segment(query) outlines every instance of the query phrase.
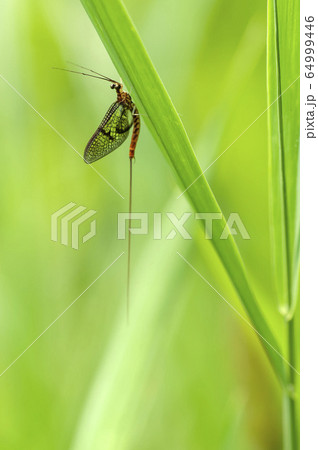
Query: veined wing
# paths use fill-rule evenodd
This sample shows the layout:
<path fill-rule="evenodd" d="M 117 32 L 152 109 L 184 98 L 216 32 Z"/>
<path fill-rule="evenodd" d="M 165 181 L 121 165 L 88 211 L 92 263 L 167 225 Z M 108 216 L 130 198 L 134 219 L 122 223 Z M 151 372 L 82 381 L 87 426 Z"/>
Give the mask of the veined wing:
<path fill-rule="evenodd" d="M 120 146 L 125 140 L 133 123 L 133 117 L 131 111 L 122 103 L 118 102 L 114 102 L 108 110 L 100 125 L 86 146 L 84 153 L 84 160 L 86 163 L 90 163 L 94 162 L 110 153 Z"/>

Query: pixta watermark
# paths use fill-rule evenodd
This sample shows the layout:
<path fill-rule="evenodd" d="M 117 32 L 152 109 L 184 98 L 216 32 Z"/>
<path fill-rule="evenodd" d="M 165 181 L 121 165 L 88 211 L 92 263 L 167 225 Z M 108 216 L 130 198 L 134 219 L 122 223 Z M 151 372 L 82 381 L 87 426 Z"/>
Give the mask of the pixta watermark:
<path fill-rule="evenodd" d="M 191 220 L 203 221 L 206 239 L 211 239 L 215 238 L 223 240 L 227 239 L 231 235 L 240 235 L 245 241 L 251 238 L 243 222 L 238 213 L 231 213 L 227 219 L 227 221 L 221 213 L 198 213 L 194 214 L 190 212 L 183 213 L 181 217 L 177 217 L 174 213 L 170 212 L 162 213 L 155 213 L 151 214 L 142 212 L 131 214 L 132 225 L 130 229 L 132 235 L 147 235 L 152 234 L 154 240 L 162 240 L 160 239 L 172 240 L 178 235 L 187 240 L 191 240 L 192 236 L 186 228 L 186 224 Z M 125 239 L 129 221 L 129 213 L 118 213 L 118 221 L 117 238 L 121 240 Z M 221 225 L 221 234 L 220 231 L 216 237 L 213 233 L 213 224 L 217 221 L 222 221 L 217 224 Z M 169 233 L 163 233 L 163 224 L 165 222 L 165 228 L 170 227 Z M 218 225 L 218 232 L 220 229 Z"/>
<path fill-rule="evenodd" d="M 60 243 L 66 246 L 70 246 L 74 249 L 78 250 L 80 241 L 80 228 L 82 224 L 89 221 L 90 229 L 82 238 L 82 243 L 84 243 L 96 235 L 96 220 L 89 220 L 96 214 L 95 210 L 87 210 L 87 208 L 83 206 L 76 207 L 76 203 L 70 202 L 51 215 L 51 240 L 56 242 L 60 239 Z"/>

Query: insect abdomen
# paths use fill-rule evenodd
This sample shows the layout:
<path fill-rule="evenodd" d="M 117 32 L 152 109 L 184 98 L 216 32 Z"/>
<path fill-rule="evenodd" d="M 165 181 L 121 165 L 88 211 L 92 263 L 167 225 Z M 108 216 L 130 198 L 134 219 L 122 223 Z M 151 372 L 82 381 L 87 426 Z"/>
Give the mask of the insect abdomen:
<path fill-rule="evenodd" d="M 133 160 L 134 156 L 136 146 L 140 131 L 140 117 L 138 111 L 136 107 L 134 107 L 133 124 L 133 130 L 132 135 L 129 152 L 129 158 Z"/>

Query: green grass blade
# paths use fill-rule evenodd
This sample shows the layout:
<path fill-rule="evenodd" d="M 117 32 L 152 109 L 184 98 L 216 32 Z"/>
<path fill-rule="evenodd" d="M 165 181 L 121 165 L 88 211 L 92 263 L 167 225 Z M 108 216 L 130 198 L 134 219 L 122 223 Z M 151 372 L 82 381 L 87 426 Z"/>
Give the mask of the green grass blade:
<path fill-rule="evenodd" d="M 269 124 L 270 164 L 270 192 L 272 221 L 271 223 L 274 259 L 274 273 L 276 277 L 277 294 L 282 313 L 287 314 L 291 307 L 294 309 L 294 298 L 298 296 L 296 292 L 297 282 L 297 277 L 299 262 L 299 216 L 298 193 L 299 161 L 299 35 L 298 1 L 292 8 L 287 0 L 269 0 L 268 5 L 268 36 L 267 69 L 268 105 L 270 105 L 279 97 L 278 101 L 271 106 L 268 111 Z"/>
<path fill-rule="evenodd" d="M 294 315 L 297 306 L 298 296 L 299 262 L 299 207 L 298 203 L 299 147 L 299 1 L 292 4 L 286 0 L 268 0 L 267 74 L 268 102 L 269 106 L 278 98 L 269 110 L 268 116 L 269 132 L 269 163 L 271 214 L 271 225 L 273 249 L 273 266 L 277 292 L 277 299 L 280 309 L 286 320 L 286 333 L 287 357 L 293 366 L 298 367 L 296 331 L 297 327 Z M 284 450 L 295 450 L 299 448 L 297 410 L 297 403 L 300 392 L 296 392 L 298 384 L 293 370 L 289 370 L 288 376 L 290 388 L 283 393 L 283 410 Z"/>
<path fill-rule="evenodd" d="M 194 180 L 198 179 L 186 193 L 195 210 L 202 213 L 221 212 L 220 208 L 202 172 L 182 123 L 155 69 L 127 12 L 120 1 L 81 0 L 101 39 L 105 46 L 126 86 L 133 86 L 133 97 L 140 112 L 146 114 L 143 118 L 166 157 L 173 168 L 177 179 L 182 189 L 186 189 Z M 284 365 L 281 358 L 273 347 L 279 351 L 278 345 L 271 332 L 251 290 L 245 268 L 238 249 L 232 236 L 225 240 L 219 238 L 226 224 L 224 219 L 215 222 L 215 226 L 213 243 L 237 291 L 254 326 L 269 344 L 263 343 L 278 379 L 285 384 L 285 374 Z M 138 147 L 136 152 L 138 157 Z"/>

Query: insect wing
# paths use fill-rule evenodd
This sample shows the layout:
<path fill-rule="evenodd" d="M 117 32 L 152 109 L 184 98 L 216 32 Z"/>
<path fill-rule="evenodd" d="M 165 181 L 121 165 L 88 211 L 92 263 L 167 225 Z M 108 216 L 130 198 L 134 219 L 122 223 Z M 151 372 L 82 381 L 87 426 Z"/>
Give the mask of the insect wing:
<path fill-rule="evenodd" d="M 107 155 L 119 147 L 125 140 L 133 123 L 133 117 L 131 111 L 123 104 L 119 102 L 114 102 L 108 110 L 100 125 L 86 146 L 84 154 L 84 161 L 87 163 L 92 163 Z"/>

